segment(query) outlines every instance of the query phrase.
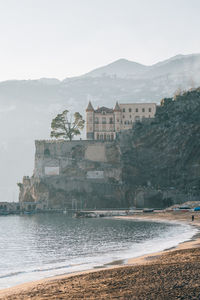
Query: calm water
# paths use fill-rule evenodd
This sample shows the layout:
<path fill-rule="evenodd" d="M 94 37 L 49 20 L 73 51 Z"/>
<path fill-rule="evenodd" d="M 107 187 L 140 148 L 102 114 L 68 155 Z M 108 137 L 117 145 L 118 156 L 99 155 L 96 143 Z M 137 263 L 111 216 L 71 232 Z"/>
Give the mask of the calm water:
<path fill-rule="evenodd" d="M 0 217 L 0 288 L 4 288 L 28 281 L 34 280 L 55 275 L 74 272 L 80 270 L 84 270 L 100 266 L 116 260 L 129 258 L 161 250 L 172 247 L 185 240 L 189 239 L 196 233 L 196 229 L 188 225 L 171 224 L 109 219 L 77 219 L 61 214 L 39 214 L 30 216 L 12 216 Z"/>

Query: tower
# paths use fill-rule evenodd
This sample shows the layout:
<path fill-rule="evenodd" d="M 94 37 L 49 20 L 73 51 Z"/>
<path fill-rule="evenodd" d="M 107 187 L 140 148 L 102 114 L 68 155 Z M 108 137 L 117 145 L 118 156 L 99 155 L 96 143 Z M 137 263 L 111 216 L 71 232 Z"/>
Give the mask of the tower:
<path fill-rule="evenodd" d="M 117 101 L 114 109 L 114 118 L 115 132 L 119 132 L 121 129 L 121 110 L 119 105 Z"/>
<path fill-rule="evenodd" d="M 89 100 L 88 106 L 86 110 L 86 136 L 88 140 L 93 140 L 94 138 L 94 109 L 90 101 Z"/>

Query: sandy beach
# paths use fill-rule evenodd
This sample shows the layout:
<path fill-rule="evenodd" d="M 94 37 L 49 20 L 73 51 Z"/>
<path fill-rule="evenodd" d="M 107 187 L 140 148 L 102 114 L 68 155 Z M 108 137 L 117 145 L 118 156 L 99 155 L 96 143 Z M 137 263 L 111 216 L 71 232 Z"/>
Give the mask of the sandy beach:
<path fill-rule="evenodd" d="M 180 244 L 175 248 L 137 258 L 129 259 L 126 265 L 114 265 L 108 268 L 98 269 L 45 279 L 20 285 L 9 289 L 0 290 L 0 299 L 14 299 L 18 300 L 37 299 L 134 299 L 200 299 L 200 239 L 197 234 L 192 240 Z M 200 213 L 188 212 L 159 212 L 157 213 L 147 213 L 124 217 L 121 218 L 161 221 L 174 221 L 200 226 Z M 196 216 L 193 222 L 190 220 L 192 215 Z"/>

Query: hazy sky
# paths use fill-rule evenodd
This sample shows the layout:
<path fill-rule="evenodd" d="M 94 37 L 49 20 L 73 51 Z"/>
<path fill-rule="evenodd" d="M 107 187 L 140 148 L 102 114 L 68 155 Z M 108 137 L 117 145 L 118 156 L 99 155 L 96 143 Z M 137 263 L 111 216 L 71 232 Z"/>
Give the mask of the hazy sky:
<path fill-rule="evenodd" d="M 0 80 L 51 77 L 62 79 L 66 77 L 79 75 L 120 58 L 125 58 L 149 65 L 179 53 L 186 54 L 200 52 L 200 0 L 0 0 Z"/>

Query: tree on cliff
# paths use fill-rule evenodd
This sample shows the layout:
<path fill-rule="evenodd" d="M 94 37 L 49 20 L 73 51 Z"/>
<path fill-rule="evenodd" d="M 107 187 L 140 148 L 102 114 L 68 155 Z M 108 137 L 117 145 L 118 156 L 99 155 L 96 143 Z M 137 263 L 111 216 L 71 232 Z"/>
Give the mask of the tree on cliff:
<path fill-rule="evenodd" d="M 59 114 L 52 120 L 51 125 L 51 137 L 67 139 L 72 140 L 74 136 L 79 135 L 81 130 L 85 127 L 84 126 L 85 121 L 84 121 L 82 116 L 79 112 L 75 112 L 73 116 L 69 117 L 68 116 L 69 111 L 67 110 L 66 110 Z"/>

